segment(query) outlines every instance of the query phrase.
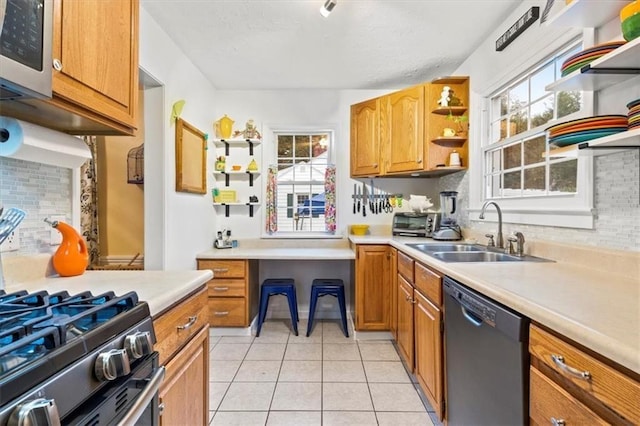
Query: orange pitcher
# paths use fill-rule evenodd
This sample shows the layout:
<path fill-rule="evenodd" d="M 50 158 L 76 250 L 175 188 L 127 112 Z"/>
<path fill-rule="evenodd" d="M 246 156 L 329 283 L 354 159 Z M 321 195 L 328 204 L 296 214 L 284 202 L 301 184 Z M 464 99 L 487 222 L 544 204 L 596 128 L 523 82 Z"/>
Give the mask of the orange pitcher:
<path fill-rule="evenodd" d="M 66 223 L 57 221 L 51 221 L 45 218 L 45 221 L 62 234 L 62 242 L 56 252 L 53 256 L 52 260 L 54 268 L 59 275 L 63 277 L 75 276 L 83 274 L 88 265 L 88 252 L 86 244 L 84 240 L 73 227 Z"/>

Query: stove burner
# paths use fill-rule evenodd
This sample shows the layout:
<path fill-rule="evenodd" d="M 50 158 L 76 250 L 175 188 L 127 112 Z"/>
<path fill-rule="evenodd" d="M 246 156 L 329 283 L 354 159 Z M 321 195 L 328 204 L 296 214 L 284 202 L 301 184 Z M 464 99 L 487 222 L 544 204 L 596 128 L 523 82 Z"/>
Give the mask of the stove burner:
<path fill-rule="evenodd" d="M 136 292 L 130 292 L 118 297 L 112 291 L 93 296 L 89 291 L 72 295 L 65 291 L 50 294 L 45 291 L 30 293 L 23 291 L 7 294 L 0 290 L 0 406 L 6 403 L 10 398 L 18 395 L 64 367 L 81 358 L 119 333 L 150 316 L 146 303 L 139 303 Z M 28 375 L 30 380 L 24 380 Z"/>

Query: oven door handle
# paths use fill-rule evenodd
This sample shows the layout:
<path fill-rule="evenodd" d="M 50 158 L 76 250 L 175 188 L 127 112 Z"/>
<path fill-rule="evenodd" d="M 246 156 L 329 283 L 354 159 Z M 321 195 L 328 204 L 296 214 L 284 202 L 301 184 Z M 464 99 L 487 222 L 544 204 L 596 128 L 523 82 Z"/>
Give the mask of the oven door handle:
<path fill-rule="evenodd" d="M 136 400 L 131 408 L 117 424 L 119 426 L 125 426 L 135 424 L 143 414 L 145 410 L 156 394 L 165 377 L 165 367 L 161 366 L 156 371 Z"/>

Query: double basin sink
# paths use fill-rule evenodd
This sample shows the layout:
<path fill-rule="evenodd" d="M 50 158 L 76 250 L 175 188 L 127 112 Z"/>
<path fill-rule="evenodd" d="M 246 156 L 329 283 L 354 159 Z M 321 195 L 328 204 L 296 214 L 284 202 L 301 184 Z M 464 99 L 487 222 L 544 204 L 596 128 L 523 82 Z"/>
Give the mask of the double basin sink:
<path fill-rule="evenodd" d="M 445 262 L 520 262 L 524 261 L 543 262 L 547 262 L 551 260 L 527 255 L 520 256 L 503 253 L 496 248 L 473 244 L 450 243 L 442 244 L 437 243 L 435 244 L 407 244 L 407 246 L 422 252 L 432 257 Z"/>

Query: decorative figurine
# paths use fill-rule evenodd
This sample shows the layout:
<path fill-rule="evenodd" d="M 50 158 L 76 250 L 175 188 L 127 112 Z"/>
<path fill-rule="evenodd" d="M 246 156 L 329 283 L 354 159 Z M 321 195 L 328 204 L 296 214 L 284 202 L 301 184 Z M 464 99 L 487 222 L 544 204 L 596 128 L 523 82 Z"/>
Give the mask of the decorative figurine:
<path fill-rule="evenodd" d="M 227 139 L 231 138 L 234 121 L 225 114 L 224 116 L 217 121 L 215 123 L 216 136 L 221 139 Z"/>
<path fill-rule="evenodd" d="M 224 172 L 225 170 L 226 160 L 224 156 L 218 156 L 215 163 L 215 170 L 217 171 Z"/>
<path fill-rule="evenodd" d="M 442 90 L 439 101 L 438 99 L 438 103 L 441 107 L 445 107 L 449 106 L 450 96 L 449 98 L 450 91 L 450 87 L 448 86 L 444 86 Z"/>
<path fill-rule="evenodd" d="M 250 171 L 258 171 L 258 166 L 256 161 L 254 160 L 256 159 L 252 159 L 248 166 L 247 165 L 247 170 Z"/>

